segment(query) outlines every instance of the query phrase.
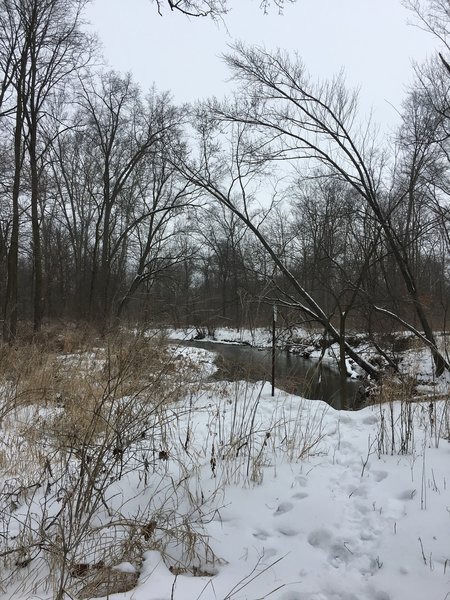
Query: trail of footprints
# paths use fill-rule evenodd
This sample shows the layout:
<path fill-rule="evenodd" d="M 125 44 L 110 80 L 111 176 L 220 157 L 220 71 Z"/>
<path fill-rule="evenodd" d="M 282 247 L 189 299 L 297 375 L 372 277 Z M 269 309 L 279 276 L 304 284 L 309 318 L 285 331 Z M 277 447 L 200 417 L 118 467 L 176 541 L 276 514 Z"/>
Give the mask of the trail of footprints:
<path fill-rule="evenodd" d="M 291 495 L 288 500 L 280 502 L 272 512 L 273 520 L 268 519 L 268 523 L 273 523 L 273 529 L 269 530 L 262 528 L 256 530 L 253 535 L 257 539 L 265 542 L 281 535 L 292 539 L 292 545 L 295 549 L 294 540 L 297 536 L 306 541 L 311 551 L 321 552 L 324 569 L 341 569 L 350 566 L 361 573 L 362 577 L 366 580 L 377 573 L 382 568 L 377 551 L 377 540 L 381 532 L 379 518 L 375 515 L 367 493 L 367 488 L 361 480 L 355 477 L 356 470 L 350 475 L 354 485 L 344 483 L 345 475 L 339 479 L 330 480 L 328 492 L 333 493 L 340 492 L 342 500 L 345 494 L 348 499 L 344 505 L 341 523 L 345 525 L 345 538 L 339 535 L 339 524 L 328 526 L 327 515 L 323 515 L 324 526 L 302 532 L 296 525 L 302 524 L 302 513 L 300 503 L 308 499 L 310 494 L 304 489 Z M 329 594 L 305 592 L 292 589 L 279 595 L 279 600 L 328 600 Z M 386 592 L 375 589 L 372 584 L 364 598 L 368 600 L 392 600 Z M 370 478 L 378 484 L 388 477 L 388 473 L 381 470 L 370 471 Z M 357 596 L 333 590 L 332 596 L 333 600 L 357 600 Z M 307 477 L 296 477 L 296 485 L 305 489 L 308 485 Z M 277 554 L 272 548 L 264 548 L 265 556 Z M 309 574 L 302 570 L 298 574 L 300 579 Z M 286 538 L 286 549 L 289 549 L 290 541 Z M 412 493 L 407 489 L 405 497 Z M 301 589 L 303 585 L 299 584 L 295 587 Z"/>

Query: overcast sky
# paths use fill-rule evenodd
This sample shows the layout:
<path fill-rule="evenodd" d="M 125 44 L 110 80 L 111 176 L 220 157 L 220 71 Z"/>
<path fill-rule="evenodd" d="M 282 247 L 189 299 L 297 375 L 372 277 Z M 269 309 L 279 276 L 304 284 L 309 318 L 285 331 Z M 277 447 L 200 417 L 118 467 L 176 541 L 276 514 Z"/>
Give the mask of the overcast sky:
<path fill-rule="evenodd" d="M 232 89 L 232 84 L 227 83 L 228 73 L 220 57 L 234 40 L 242 40 L 252 44 L 263 45 L 269 49 L 279 47 L 299 54 L 310 72 L 320 78 L 329 77 L 344 67 L 349 85 L 359 87 L 363 113 L 373 105 L 375 120 L 390 128 L 397 122 L 396 109 L 400 109 L 406 90 L 412 79 L 411 60 L 422 62 L 437 44 L 430 35 L 411 25 L 412 16 L 401 4 L 400 0 L 297 0 L 296 4 L 287 6 L 283 16 L 278 15 L 274 8 L 268 16 L 259 11 L 259 0 L 230 0 L 231 12 L 226 18 L 226 28 L 205 19 L 189 19 L 179 14 L 167 11 L 162 18 L 157 14 L 156 6 L 148 0 L 93 0 L 86 15 L 103 43 L 104 55 L 110 67 L 122 71 L 130 71 L 145 91 L 154 83 L 159 90 L 171 90 L 176 102 L 191 101 L 213 95 L 221 97 Z"/>

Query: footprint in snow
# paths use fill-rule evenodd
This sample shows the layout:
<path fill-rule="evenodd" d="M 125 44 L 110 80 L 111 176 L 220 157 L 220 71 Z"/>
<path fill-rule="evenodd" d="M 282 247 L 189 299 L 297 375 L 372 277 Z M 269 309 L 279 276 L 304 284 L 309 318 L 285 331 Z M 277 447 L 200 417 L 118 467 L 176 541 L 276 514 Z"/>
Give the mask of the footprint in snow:
<path fill-rule="evenodd" d="M 343 414 L 339 416 L 339 419 L 340 423 L 347 424 L 351 423 L 352 421 L 352 420 L 349 415 Z"/>
<path fill-rule="evenodd" d="M 276 549 L 274 548 L 264 548 L 263 553 L 263 557 L 265 560 L 269 560 L 276 556 L 277 556 L 278 553 Z"/>
<path fill-rule="evenodd" d="M 267 540 L 270 536 L 270 534 L 264 530 L 263 529 L 259 529 L 261 530 L 258 530 L 253 533 L 253 537 L 263 541 Z"/>
<path fill-rule="evenodd" d="M 332 542 L 333 537 L 331 532 L 326 529 L 316 529 L 311 532 L 308 537 L 308 542 L 311 546 L 325 550 L 329 548 Z"/>
<path fill-rule="evenodd" d="M 277 531 L 283 535 L 289 537 L 293 537 L 298 535 L 299 534 L 299 530 L 293 528 L 286 525 L 287 526 L 281 526 L 277 528 Z"/>
<path fill-rule="evenodd" d="M 373 600 L 391 600 L 391 596 L 386 592 L 378 590 L 374 590 L 372 596 Z"/>
<path fill-rule="evenodd" d="M 281 503 L 280 503 L 277 509 L 274 513 L 274 516 L 278 516 L 286 513 L 290 511 L 294 508 L 293 504 L 289 502 L 283 502 Z"/>
<path fill-rule="evenodd" d="M 369 425 L 378 423 L 379 418 L 378 417 L 377 415 L 370 415 L 366 417 L 362 420 L 363 424 Z"/>
<path fill-rule="evenodd" d="M 345 441 L 341 441 L 339 449 L 341 454 L 344 455 L 349 455 L 347 454 L 352 453 L 356 450 L 353 444 L 349 442 Z"/>
<path fill-rule="evenodd" d="M 376 482 L 380 482 L 387 478 L 388 477 L 388 473 L 385 471 L 372 471 L 371 474 L 372 474 L 374 479 Z"/>
<path fill-rule="evenodd" d="M 361 485 L 356 487 L 354 486 L 348 486 L 347 489 L 349 498 L 354 497 L 359 497 L 365 499 L 367 498 L 367 489 L 365 485 Z"/>
<path fill-rule="evenodd" d="M 417 490 L 415 489 L 407 489 L 396 497 L 400 500 L 412 500 L 415 496 L 417 492 Z"/>
<path fill-rule="evenodd" d="M 329 554 L 329 561 L 332 566 L 336 568 L 340 568 L 342 564 L 347 564 L 351 557 L 353 553 L 347 545 L 342 542 L 336 542 L 330 547 Z"/>
<path fill-rule="evenodd" d="M 281 595 L 280 600 L 305 600 L 305 595 L 302 593 L 294 591 L 289 591 Z"/>
<path fill-rule="evenodd" d="M 360 539 L 363 541 L 371 541 L 375 539 L 376 539 L 376 535 L 374 531 L 370 529 L 362 529 L 360 533 Z"/>
<path fill-rule="evenodd" d="M 351 544 L 343 540 L 334 538 L 332 532 L 326 529 L 316 529 L 310 533 L 307 539 L 310 545 L 327 553 L 328 557 L 328 561 L 330 565 L 337 569 L 351 561 L 354 554 L 359 556 L 359 552 L 355 546 L 355 543 Z"/>
<path fill-rule="evenodd" d="M 298 492 L 292 496 L 293 499 L 300 500 L 307 498 L 309 495 L 308 493 L 302 492 Z"/>
<path fill-rule="evenodd" d="M 292 487 L 296 486 L 297 485 L 301 487 L 305 487 L 308 485 L 308 481 L 306 477 L 304 476 L 298 476 L 296 477 L 295 478 L 295 482 L 293 486 Z"/>
<path fill-rule="evenodd" d="M 355 502 L 353 506 L 353 510 L 355 510 L 361 515 L 366 515 L 369 513 L 373 512 L 373 507 L 369 507 L 366 503 L 360 502 Z"/>

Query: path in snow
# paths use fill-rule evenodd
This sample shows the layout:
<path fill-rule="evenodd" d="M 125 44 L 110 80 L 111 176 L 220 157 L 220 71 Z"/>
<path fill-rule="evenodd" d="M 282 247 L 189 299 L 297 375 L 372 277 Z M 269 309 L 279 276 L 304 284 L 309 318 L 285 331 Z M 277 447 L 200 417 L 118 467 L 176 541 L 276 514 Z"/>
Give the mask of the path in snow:
<path fill-rule="evenodd" d="M 109 597 L 113 600 L 251 600 L 266 598 L 276 600 L 444 600 L 450 596 L 450 491 L 447 486 L 450 460 L 450 446 L 444 439 L 437 450 L 428 436 L 424 441 L 416 428 L 415 452 L 408 456 L 376 456 L 376 437 L 379 426 L 379 409 L 369 408 L 357 413 L 340 413 L 328 408 L 323 420 L 325 435 L 319 454 L 293 464 L 283 462 L 266 467 L 262 484 L 258 486 L 230 486 L 225 489 L 223 506 L 206 526 L 214 550 L 224 561 L 213 578 L 180 575 L 176 579 L 164 565 L 158 552 L 147 553 L 138 587 L 132 592 Z M 270 394 L 262 394 L 261 410 L 270 406 Z M 203 480 L 204 491 L 215 484 L 210 475 Z M 417 406 L 418 414 L 426 425 L 426 411 Z"/>

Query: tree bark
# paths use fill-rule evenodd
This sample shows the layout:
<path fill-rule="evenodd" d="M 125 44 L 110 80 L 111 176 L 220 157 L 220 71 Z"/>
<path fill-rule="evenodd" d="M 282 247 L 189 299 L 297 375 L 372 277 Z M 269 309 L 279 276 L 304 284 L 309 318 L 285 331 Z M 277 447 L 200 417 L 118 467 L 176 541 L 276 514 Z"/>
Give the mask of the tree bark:
<path fill-rule="evenodd" d="M 10 243 L 7 259 L 7 282 L 4 312 L 3 335 L 4 342 L 10 343 L 14 340 L 17 334 L 18 302 L 18 259 L 19 237 L 19 203 L 21 176 L 22 160 L 22 129 L 23 121 L 22 104 L 19 98 L 16 109 L 16 115 L 14 139 L 14 178 L 12 194 L 12 223 Z"/>

